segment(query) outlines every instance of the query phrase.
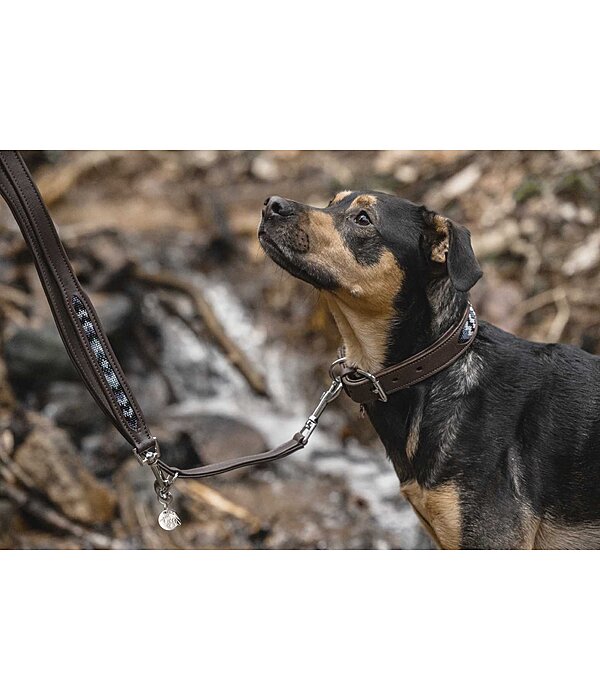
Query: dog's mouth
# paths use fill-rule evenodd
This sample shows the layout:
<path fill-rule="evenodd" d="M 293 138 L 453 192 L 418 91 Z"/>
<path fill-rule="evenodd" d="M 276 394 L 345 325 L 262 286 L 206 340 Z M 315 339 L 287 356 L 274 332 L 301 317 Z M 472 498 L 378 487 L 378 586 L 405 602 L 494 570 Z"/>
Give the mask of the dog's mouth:
<path fill-rule="evenodd" d="M 261 225 L 258 232 L 258 236 L 261 246 L 267 255 L 278 265 L 294 276 L 298 271 L 294 264 L 292 251 L 287 250 L 283 247 L 277 244 L 273 238 L 265 229 L 264 225 Z"/>
<path fill-rule="evenodd" d="M 268 229 L 262 221 L 258 231 L 258 236 L 261 246 L 270 259 L 291 275 L 307 283 L 320 290 L 334 290 L 339 286 L 337 281 L 324 267 L 313 262 L 302 254 L 289 248 L 281 239 L 281 235 Z"/>

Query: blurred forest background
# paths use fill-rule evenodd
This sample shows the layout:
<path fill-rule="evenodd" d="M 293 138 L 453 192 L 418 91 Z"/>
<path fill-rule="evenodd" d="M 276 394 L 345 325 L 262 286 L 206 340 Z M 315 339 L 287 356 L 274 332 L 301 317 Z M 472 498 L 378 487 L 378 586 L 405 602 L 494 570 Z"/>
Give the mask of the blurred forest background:
<path fill-rule="evenodd" d="M 262 201 L 272 193 L 324 206 L 337 190 L 367 188 L 392 192 L 435 209 L 468 226 L 485 275 L 471 295 L 481 317 L 529 339 L 571 343 L 600 354 L 600 152 L 366 151 L 283 151 L 23 152 L 56 222 L 78 275 L 93 299 L 125 371 L 169 462 L 179 464 L 215 461 L 271 447 L 300 428 L 327 381 L 327 367 L 337 352 L 338 334 L 320 295 L 282 272 L 261 253 L 256 236 Z M 427 548 L 431 546 L 399 492 L 398 482 L 369 424 L 345 396 L 326 413 L 310 447 L 284 462 L 176 487 L 176 506 L 185 524 L 169 534 L 156 525 L 158 510 L 150 473 L 138 465 L 129 448 L 104 417 L 78 379 L 61 344 L 29 254 L 6 205 L 0 211 L 0 547 L 9 548 Z"/>

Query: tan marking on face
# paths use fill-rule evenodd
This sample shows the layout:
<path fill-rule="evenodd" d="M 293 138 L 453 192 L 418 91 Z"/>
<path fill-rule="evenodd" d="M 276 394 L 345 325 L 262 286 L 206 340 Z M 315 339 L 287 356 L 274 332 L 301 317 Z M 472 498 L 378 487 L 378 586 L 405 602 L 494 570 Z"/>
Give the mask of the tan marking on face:
<path fill-rule="evenodd" d="M 337 193 L 334 197 L 331 202 L 331 204 L 336 204 L 343 200 L 346 197 L 351 194 L 351 191 L 344 191 Z"/>
<path fill-rule="evenodd" d="M 413 480 L 402 485 L 401 492 L 409 502 L 422 521 L 424 521 L 439 547 L 443 549 L 459 549 L 461 541 L 461 518 L 459 492 L 455 484 L 449 483 L 430 489 L 426 489 Z"/>
<path fill-rule="evenodd" d="M 377 201 L 376 197 L 372 195 L 360 195 L 354 199 L 349 208 L 372 207 L 376 205 Z"/>
<path fill-rule="evenodd" d="M 324 293 L 345 344 L 348 362 L 372 372 L 381 369 L 385 360 L 391 323 L 395 314 L 394 300 L 402 286 L 404 275 L 391 251 L 385 250 L 376 265 L 361 265 L 344 243 L 334 224 L 333 218 L 329 213 L 319 210 L 307 212 L 307 223 L 310 248 L 307 259 L 331 272 L 341 285 L 337 291 Z"/>

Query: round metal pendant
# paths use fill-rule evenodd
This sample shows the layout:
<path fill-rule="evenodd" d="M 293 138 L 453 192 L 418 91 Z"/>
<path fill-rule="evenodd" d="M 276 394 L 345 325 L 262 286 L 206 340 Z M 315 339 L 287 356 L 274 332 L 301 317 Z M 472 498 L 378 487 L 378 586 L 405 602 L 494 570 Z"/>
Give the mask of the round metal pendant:
<path fill-rule="evenodd" d="M 177 513 L 173 510 L 169 508 L 166 508 L 159 514 L 158 519 L 159 524 L 163 529 L 168 531 L 172 530 L 181 525 L 181 521 Z"/>

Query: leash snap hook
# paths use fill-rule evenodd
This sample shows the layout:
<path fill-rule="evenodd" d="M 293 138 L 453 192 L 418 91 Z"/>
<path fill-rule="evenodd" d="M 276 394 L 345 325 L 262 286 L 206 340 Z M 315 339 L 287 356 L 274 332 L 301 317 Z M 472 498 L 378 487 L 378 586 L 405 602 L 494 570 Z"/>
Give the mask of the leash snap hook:
<path fill-rule="evenodd" d="M 172 530 L 181 525 L 181 520 L 178 514 L 170 507 L 173 500 L 173 496 L 170 490 L 174 482 L 179 475 L 177 471 L 173 476 L 165 476 L 162 470 L 155 463 L 151 468 L 155 476 L 154 488 L 157 498 L 163 509 L 158 517 L 158 524 L 165 530 Z"/>
<path fill-rule="evenodd" d="M 178 476 L 177 472 L 172 476 L 167 474 L 161 469 L 159 464 L 160 454 L 160 448 L 157 439 L 153 437 L 154 443 L 153 447 L 142 452 L 135 449 L 133 451 L 141 465 L 150 467 L 155 478 L 154 489 L 158 500 L 163 508 L 158 517 L 158 522 L 161 528 L 170 531 L 181 525 L 181 520 L 177 513 L 170 506 L 173 500 L 173 496 L 170 491 L 173 484 Z"/>
<path fill-rule="evenodd" d="M 332 375 L 333 379 L 330 386 L 321 396 L 317 405 L 307 420 L 300 433 L 303 439 L 305 445 L 317 426 L 320 417 L 328 404 L 335 400 L 341 393 L 343 386 L 340 378 Z M 339 362 L 337 361 L 332 364 L 332 367 Z"/>

